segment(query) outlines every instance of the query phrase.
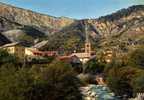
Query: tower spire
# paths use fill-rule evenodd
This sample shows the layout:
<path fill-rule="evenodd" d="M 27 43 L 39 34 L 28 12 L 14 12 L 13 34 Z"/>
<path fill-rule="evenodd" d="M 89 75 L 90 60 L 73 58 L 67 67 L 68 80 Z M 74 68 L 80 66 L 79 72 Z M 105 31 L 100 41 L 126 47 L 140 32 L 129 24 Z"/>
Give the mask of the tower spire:
<path fill-rule="evenodd" d="M 87 23 L 85 21 L 85 33 L 86 37 L 85 44 L 85 53 L 88 53 L 89 57 L 91 54 L 91 44 L 89 40 L 88 27 Z M 89 19 L 88 22 L 89 24 Z"/>
<path fill-rule="evenodd" d="M 85 42 L 88 43 L 89 41 L 88 30 L 88 26 L 86 22 L 85 23 L 85 32 L 86 38 Z"/>

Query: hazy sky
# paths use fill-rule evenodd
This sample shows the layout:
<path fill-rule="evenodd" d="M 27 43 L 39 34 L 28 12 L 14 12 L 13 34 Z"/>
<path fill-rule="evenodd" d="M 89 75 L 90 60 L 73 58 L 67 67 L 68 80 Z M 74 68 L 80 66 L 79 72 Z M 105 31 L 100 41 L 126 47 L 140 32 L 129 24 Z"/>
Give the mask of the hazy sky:
<path fill-rule="evenodd" d="M 0 0 L 0 2 L 1 2 L 13 5 L 19 7 L 29 9 L 38 12 L 54 16 L 61 17 L 59 16 L 64 16 L 78 19 L 85 18 L 96 18 L 100 16 L 103 16 L 107 14 L 111 14 L 111 13 L 116 11 L 122 8 L 126 8 L 132 5 L 143 4 L 144 6 L 144 0 Z"/>

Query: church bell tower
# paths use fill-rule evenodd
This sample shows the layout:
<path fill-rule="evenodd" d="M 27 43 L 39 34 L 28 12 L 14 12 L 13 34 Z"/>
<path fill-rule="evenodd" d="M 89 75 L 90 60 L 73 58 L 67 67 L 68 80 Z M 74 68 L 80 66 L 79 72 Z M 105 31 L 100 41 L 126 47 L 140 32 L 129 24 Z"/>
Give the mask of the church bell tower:
<path fill-rule="evenodd" d="M 88 31 L 88 26 L 85 22 L 85 33 L 86 37 L 85 44 L 85 53 L 88 53 L 90 57 L 91 53 L 91 44 L 89 40 L 89 35 L 87 29 Z"/>

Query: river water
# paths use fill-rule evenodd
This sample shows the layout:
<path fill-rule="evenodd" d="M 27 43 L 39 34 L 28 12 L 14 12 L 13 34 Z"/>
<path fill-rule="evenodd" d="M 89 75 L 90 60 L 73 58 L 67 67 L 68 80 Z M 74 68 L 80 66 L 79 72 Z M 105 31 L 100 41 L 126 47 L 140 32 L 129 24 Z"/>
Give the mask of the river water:
<path fill-rule="evenodd" d="M 90 84 L 90 85 L 83 87 L 80 88 L 83 95 L 84 100 L 118 100 L 113 92 L 111 92 L 109 88 L 106 86 L 102 85 L 98 85 Z"/>

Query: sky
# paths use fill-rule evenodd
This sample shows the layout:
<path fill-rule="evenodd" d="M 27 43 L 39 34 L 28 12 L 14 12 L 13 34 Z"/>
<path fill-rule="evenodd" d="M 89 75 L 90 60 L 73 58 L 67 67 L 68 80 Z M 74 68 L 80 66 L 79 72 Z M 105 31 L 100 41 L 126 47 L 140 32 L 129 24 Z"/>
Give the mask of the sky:
<path fill-rule="evenodd" d="M 31 10 L 41 13 L 57 17 L 61 17 L 61 16 L 73 18 L 77 19 L 92 18 L 98 18 L 98 17 L 113 13 L 114 12 L 123 8 L 128 8 L 129 6 L 141 4 L 142 5 L 144 5 L 144 0 L 0 0 L 0 2 L 6 3 L 14 6 Z"/>

